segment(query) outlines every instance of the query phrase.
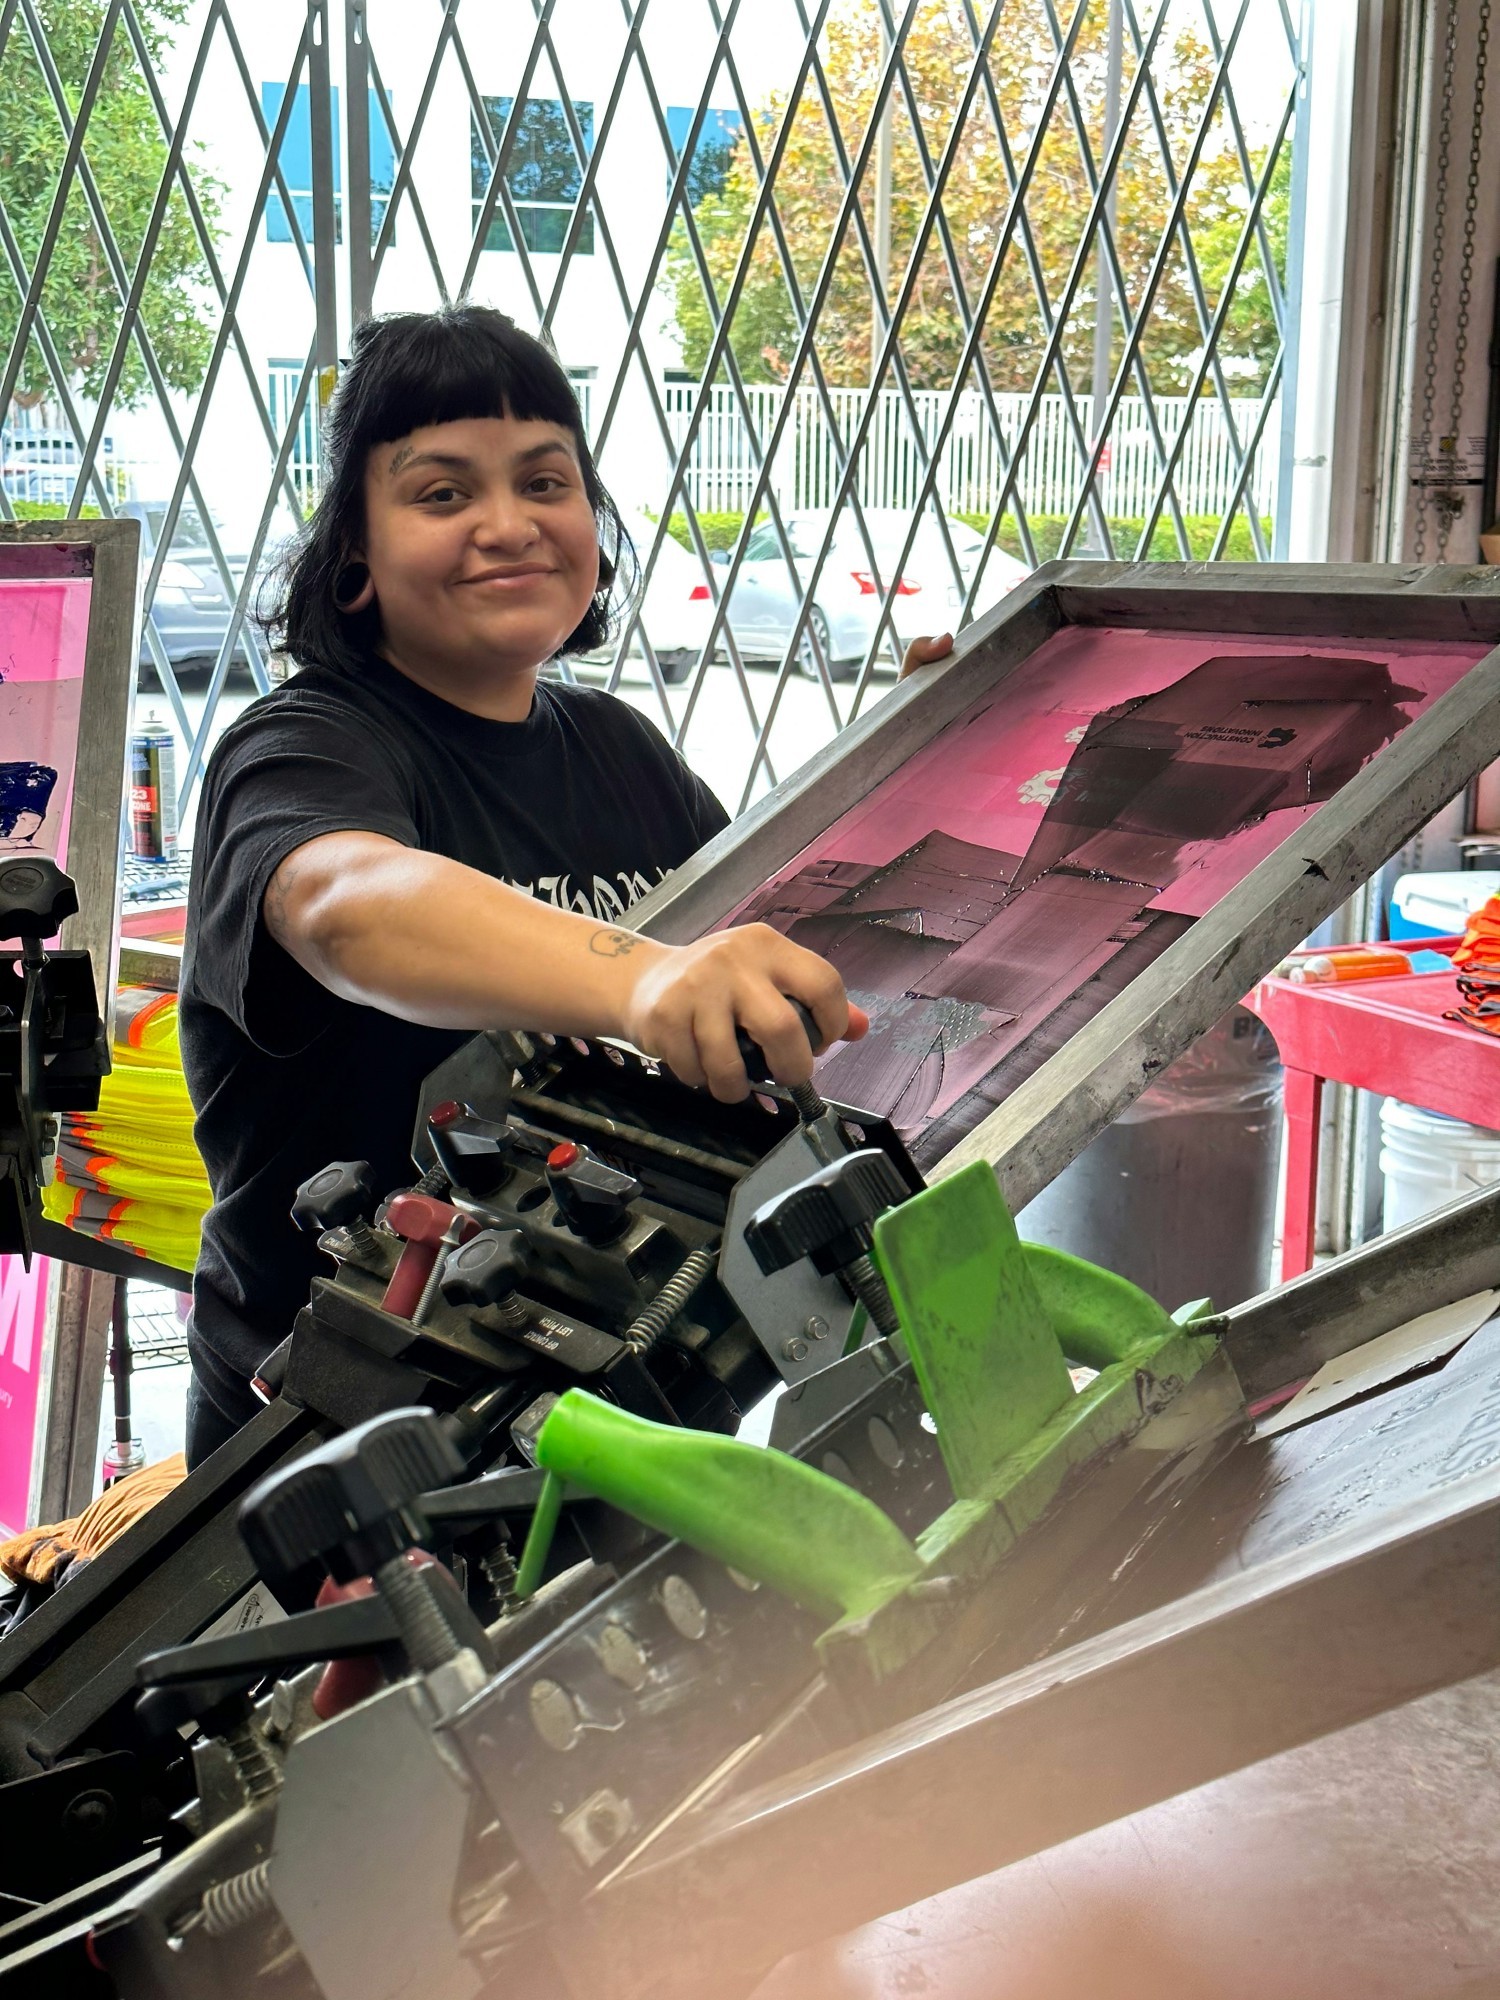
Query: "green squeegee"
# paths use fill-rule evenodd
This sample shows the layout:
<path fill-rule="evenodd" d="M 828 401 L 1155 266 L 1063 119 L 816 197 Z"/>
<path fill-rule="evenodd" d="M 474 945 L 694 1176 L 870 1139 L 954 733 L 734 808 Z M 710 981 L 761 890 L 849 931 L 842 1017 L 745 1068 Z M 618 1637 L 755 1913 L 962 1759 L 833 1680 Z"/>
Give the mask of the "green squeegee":
<path fill-rule="evenodd" d="M 921 1573 L 916 1549 L 879 1507 L 850 1487 L 780 1452 L 709 1433 L 666 1426 L 640 1418 L 579 1390 L 569 1390 L 559 1400 L 537 1436 L 537 1459 L 548 1471 L 814 1609 L 858 1617 L 906 1586 Z"/>
<path fill-rule="evenodd" d="M 840 1618 L 823 1643 L 843 1640 L 864 1647 L 880 1676 L 894 1670 L 931 1629 L 932 1611 L 880 1624 L 926 1576 L 976 1577 L 993 1567 L 1078 1470 L 1141 1428 L 1216 1352 L 1213 1336 L 1178 1322 L 1207 1310 L 1201 1302 L 1174 1319 L 1135 1285 L 1072 1256 L 1020 1243 L 990 1167 L 980 1161 L 889 1209 L 874 1226 L 874 1257 L 888 1285 L 956 1497 L 914 1547 L 879 1508 L 847 1485 L 781 1452 L 642 1420 L 575 1389 L 562 1396 L 537 1437 L 538 1461 L 556 1476 L 809 1606 Z M 1096 1367 L 1098 1378 L 1075 1394 L 1068 1362 Z"/>

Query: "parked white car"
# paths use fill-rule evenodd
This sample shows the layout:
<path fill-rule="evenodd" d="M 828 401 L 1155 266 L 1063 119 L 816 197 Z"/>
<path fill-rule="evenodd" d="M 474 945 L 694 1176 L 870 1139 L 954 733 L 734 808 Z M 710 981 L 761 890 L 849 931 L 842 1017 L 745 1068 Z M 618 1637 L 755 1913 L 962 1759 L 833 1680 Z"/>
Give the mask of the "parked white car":
<path fill-rule="evenodd" d="M 841 513 L 797 652 L 801 672 L 817 678 L 813 633 L 835 679 L 852 678 L 876 631 L 884 596 L 894 581 L 893 624 L 899 650 L 914 637 L 953 629 L 984 547 L 984 538 L 956 516 L 946 517 L 961 580 L 957 580 L 939 526 L 930 513 L 923 517 L 898 580 L 895 567 L 910 527 L 910 513 L 901 509 L 865 509 L 864 517 L 876 561 L 874 567 L 851 510 Z M 785 527 L 798 570 L 795 582 L 773 525 L 764 521 L 753 530 L 731 598 L 729 620 L 737 643 L 747 656 L 774 659 L 783 655 L 831 519 L 828 509 L 785 516 Z M 1025 565 L 995 548 L 985 564 L 972 616 L 987 610 L 1030 573 Z"/>
<path fill-rule="evenodd" d="M 668 533 L 663 539 L 641 609 L 641 630 L 648 637 L 666 683 L 679 684 L 687 680 L 699 660 L 714 612 L 714 599 L 699 560 Z M 657 531 L 656 524 L 644 516 L 626 515 L 625 526 L 644 564 Z M 639 631 L 634 648 L 641 651 Z"/>

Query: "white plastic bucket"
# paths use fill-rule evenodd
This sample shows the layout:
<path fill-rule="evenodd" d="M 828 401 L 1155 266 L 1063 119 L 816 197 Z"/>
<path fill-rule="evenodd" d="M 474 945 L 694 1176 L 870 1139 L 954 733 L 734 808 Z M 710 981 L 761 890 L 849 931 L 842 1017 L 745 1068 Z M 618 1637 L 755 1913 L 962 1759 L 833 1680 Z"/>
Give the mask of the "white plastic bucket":
<path fill-rule="evenodd" d="M 1387 1231 L 1427 1214 L 1458 1197 L 1500 1180 L 1500 1133 L 1387 1098 L 1380 1109 L 1382 1136 L 1380 1166 L 1384 1179 L 1383 1226 Z"/>

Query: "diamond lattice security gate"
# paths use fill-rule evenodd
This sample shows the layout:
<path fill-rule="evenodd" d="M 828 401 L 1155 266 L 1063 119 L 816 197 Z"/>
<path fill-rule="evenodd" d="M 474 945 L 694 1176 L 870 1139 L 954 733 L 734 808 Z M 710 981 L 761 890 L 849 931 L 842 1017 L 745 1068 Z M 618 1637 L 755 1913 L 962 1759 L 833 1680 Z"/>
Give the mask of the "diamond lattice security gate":
<path fill-rule="evenodd" d="M 0 0 L 0 68 L 13 143 L 0 161 L 0 335 L 4 335 L 2 512 L 136 512 L 147 551 L 142 658 L 179 737 L 186 806 L 224 721 L 277 671 L 253 618 L 267 568 L 318 493 L 318 416 L 360 317 L 470 295 L 548 333 L 573 376 L 600 464 L 638 545 L 644 586 L 609 655 L 568 669 L 616 689 L 664 725 L 733 809 L 766 789 L 887 685 L 906 638 L 958 625 L 1051 554 L 1266 557 L 1278 512 L 1284 347 L 1298 233 L 1294 162 L 1301 23 L 1277 0 L 532 0 Z"/>

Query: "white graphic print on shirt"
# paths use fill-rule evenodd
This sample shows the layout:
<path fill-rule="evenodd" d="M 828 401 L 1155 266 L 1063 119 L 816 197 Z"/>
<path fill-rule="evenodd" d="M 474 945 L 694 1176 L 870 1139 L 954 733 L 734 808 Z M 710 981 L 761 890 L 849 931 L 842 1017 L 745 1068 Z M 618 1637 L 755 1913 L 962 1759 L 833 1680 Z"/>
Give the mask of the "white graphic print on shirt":
<path fill-rule="evenodd" d="M 552 906 L 608 922 L 618 921 L 626 910 L 664 879 L 669 871 L 658 867 L 655 882 L 639 870 L 630 873 L 618 872 L 613 879 L 594 875 L 591 889 L 575 883 L 571 873 L 539 876 L 533 883 L 510 880 L 510 886 Z"/>

